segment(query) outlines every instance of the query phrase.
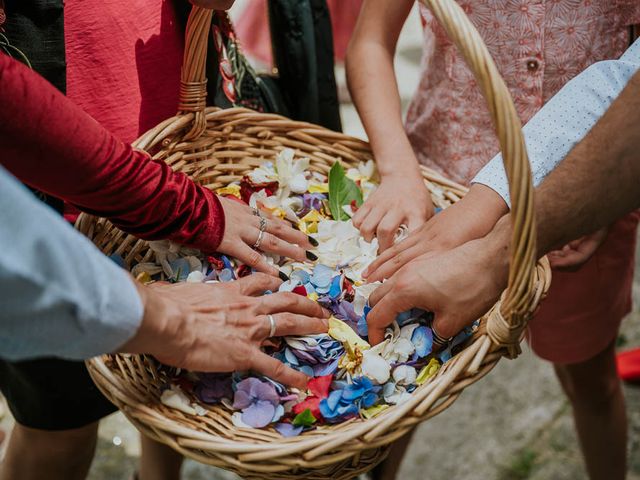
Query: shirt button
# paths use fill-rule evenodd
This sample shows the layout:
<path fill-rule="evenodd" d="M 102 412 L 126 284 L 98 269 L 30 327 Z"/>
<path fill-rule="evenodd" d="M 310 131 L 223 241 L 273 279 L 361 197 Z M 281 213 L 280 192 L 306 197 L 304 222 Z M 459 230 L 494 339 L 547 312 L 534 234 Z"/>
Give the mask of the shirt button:
<path fill-rule="evenodd" d="M 538 70 L 539 66 L 539 62 L 537 60 L 533 59 L 532 60 L 528 60 L 526 66 L 527 64 L 527 70 L 531 72 Z"/>

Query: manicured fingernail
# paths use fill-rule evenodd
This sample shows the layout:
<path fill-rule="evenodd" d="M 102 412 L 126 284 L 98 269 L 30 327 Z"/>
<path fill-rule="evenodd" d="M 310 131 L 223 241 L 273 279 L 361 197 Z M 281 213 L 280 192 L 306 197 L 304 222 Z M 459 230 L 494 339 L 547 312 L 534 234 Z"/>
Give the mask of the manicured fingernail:
<path fill-rule="evenodd" d="M 310 236 L 308 236 L 308 239 L 309 243 L 315 247 L 317 247 L 319 244 L 319 242 L 314 238 Z"/>
<path fill-rule="evenodd" d="M 286 274 L 281 271 L 279 271 L 278 275 L 281 280 L 285 281 L 289 281 L 289 277 Z"/>
<path fill-rule="evenodd" d="M 313 253 L 309 251 L 306 251 L 306 256 L 308 260 L 314 261 L 318 259 L 318 257 Z"/>

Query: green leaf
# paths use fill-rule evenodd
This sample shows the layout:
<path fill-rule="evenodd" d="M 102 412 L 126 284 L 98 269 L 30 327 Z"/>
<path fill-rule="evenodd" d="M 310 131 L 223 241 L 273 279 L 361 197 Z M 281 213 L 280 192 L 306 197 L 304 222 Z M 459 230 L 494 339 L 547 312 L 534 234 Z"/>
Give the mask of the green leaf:
<path fill-rule="evenodd" d="M 351 204 L 352 201 L 355 201 L 357 206 L 361 206 L 363 201 L 361 190 L 355 182 L 347 177 L 343 168 L 339 162 L 335 162 L 329 173 L 329 207 L 334 220 L 347 220 L 351 217 L 342 209 L 343 206 Z"/>
<path fill-rule="evenodd" d="M 307 408 L 293 419 L 292 424 L 297 427 L 301 426 L 308 427 L 314 424 L 317 420 L 308 408 Z"/>

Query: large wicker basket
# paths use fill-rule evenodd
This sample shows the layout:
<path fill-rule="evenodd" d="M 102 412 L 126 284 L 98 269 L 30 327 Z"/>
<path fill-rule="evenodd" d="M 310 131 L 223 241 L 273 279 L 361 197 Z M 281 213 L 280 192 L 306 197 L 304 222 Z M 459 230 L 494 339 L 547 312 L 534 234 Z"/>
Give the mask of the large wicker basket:
<path fill-rule="evenodd" d="M 336 426 L 321 427 L 297 437 L 285 439 L 274 431 L 237 428 L 232 424 L 229 411 L 222 407 L 212 407 L 205 416 L 191 416 L 165 406 L 159 400 L 165 379 L 153 359 L 143 356 L 107 355 L 87 361 L 90 373 L 101 391 L 143 432 L 195 460 L 227 469 L 247 478 L 351 478 L 372 468 L 385 457 L 389 445 L 423 421 L 445 410 L 457 399 L 463 389 L 486 375 L 502 356 L 515 357 L 528 319 L 546 292 L 550 282 L 550 272 L 547 262 L 535 262 L 535 230 L 531 176 L 520 124 L 508 91 L 478 33 L 454 0 L 424 0 L 463 53 L 486 97 L 498 134 L 509 179 L 512 202 L 513 232 L 509 286 L 498 303 L 480 321 L 480 327 L 465 349 L 444 365 L 437 375 L 417 389 L 406 403 L 392 407 L 370 420 L 352 420 Z M 143 135 L 136 143 L 137 148 L 146 150 L 209 188 L 218 188 L 238 179 L 263 161 L 272 160 L 277 152 L 288 147 L 311 159 L 311 169 L 327 172 L 336 159 L 349 166 L 371 159 L 368 143 L 314 125 L 238 108 L 226 110 L 205 107 L 206 85 L 204 70 L 207 40 L 212 12 L 194 6 L 188 25 L 182 80 L 180 113 Z M 119 231 L 106 220 L 82 215 L 77 226 L 107 254 L 119 253 L 129 265 L 150 260 L 153 254 L 145 242 Z M 464 195 L 466 189 L 423 167 L 424 179 L 437 206 L 446 207 Z"/>

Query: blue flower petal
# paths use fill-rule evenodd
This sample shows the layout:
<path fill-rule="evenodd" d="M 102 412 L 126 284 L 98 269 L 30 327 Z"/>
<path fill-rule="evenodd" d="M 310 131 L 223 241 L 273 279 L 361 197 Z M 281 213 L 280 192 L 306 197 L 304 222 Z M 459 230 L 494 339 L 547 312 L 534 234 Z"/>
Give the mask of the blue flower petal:
<path fill-rule="evenodd" d="M 342 279 L 341 275 L 336 275 L 331 282 L 330 288 L 328 293 L 331 298 L 335 299 L 339 297 L 342 291 Z"/>
<path fill-rule="evenodd" d="M 416 354 L 418 358 L 424 357 L 431 353 L 433 345 L 433 336 L 432 331 L 429 327 L 421 326 L 414 330 L 413 335 L 412 333 L 411 341 L 414 345 L 416 350 Z"/>
<path fill-rule="evenodd" d="M 327 400 L 327 404 L 330 410 L 335 410 L 342 399 L 343 397 L 343 391 L 341 390 L 334 390 L 329 393 L 329 395 L 326 400 Z"/>
<path fill-rule="evenodd" d="M 368 408 L 372 406 L 378 401 L 378 397 L 375 393 L 371 392 L 369 392 L 364 394 L 361 401 L 361 408 Z"/>
<path fill-rule="evenodd" d="M 331 283 L 331 280 L 334 274 L 334 270 L 327 266 L 322 264 L 319 264 L 314 267 L 313 272 L 310 279 L 311 283 L 318 287 L 329 287 Z"/>
<path fill-rule="evenodd" d="M 314 372 L 312 367 L 307 365 L 304 365 L 299 368 L 299 371 L 310 377 L 313 377 Z"/>
<path fill-rule="evenodd" d="M 299 269 L 301 270 L 296 270 L 291 273 L 290 278 L 290 279 L 295 281 L 299 284 L 303 284 L 303 285 L 309 282 L 310 274 L 304 270 Z"/>
<path fill-rule="evenodd" d="M 294 354 L 289 348 L 285 348 L 284 352 L 284 356 L 285 358 L 287 363 L 293 366 L 298 366 L 299 364 L 298 358 L 294 355 Z"/>

